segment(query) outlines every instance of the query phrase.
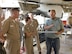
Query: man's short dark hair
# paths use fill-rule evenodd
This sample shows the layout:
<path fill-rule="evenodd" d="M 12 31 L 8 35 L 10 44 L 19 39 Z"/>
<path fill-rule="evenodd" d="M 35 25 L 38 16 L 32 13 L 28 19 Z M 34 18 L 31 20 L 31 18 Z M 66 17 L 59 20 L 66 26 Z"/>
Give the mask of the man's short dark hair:
<path fill-rule="evenodd" d="M 11 11 L 18 10 L 16 11 L 20 11 L 19 8 L 12 8 Z"/>
<path fill-rule="evenodd" d="M 55 12 L 56 12 L 53 8 L 52 10 L 49 10 Z"/>
<path fill-rule="evenodd" d="M 26 22 L 31 18 L 27 16 L 25 19 Z"/>

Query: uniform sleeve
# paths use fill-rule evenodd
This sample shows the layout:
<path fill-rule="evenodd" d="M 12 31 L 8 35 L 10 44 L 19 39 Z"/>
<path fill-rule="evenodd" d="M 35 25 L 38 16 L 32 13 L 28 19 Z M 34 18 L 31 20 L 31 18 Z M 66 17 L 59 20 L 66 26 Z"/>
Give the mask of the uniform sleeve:
<path fill-rule="evenodd" d="M 25 37 L 30 35 L 28 31 L 27 26 L 26 27 L 25 25 L 24 30 Z"/>
<path fill-rule="evenodd" d="M 24 33 L 28 32 L 27 29 L 26 24 L 24 27 Z"/>
<path fill-rule="evenodd" d="M 37 20 L 35 20 L 35 25 L 37 29 L 38 26 L 39 25 Z"/>
<path fill-rule="evenodd" d="M 2 26 L 2 30 L 4 34 L 8 32 L 10 22 L 8 21 L 10 20 L 6 20 L 3 24 Z"/>

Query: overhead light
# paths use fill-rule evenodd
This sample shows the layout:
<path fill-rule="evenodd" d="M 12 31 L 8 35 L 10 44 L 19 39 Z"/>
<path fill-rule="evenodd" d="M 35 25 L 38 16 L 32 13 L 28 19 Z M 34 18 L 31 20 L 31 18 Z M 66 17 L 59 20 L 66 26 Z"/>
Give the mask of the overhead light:
<path fill-rule="evenodd" d="M 65 1 L 72 1 L 72 0 L 62 0 Z"/>

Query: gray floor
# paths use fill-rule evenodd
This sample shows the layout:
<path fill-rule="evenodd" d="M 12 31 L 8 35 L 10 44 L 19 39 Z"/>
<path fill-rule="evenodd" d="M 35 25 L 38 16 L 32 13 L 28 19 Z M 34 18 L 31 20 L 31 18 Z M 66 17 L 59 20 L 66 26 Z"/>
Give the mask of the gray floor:
<path fill-rule="evenodd" d="M 61 42 L 60 40 L 61 43 L 60 48 L 60 54 L 72 54 L 72 38 L 71 38 L 68 36 L 65 37 L 65 35 L 62 35 L 60 38 Z M 44 41 L 42 44 L 41 42 L 41 48 L 42 54 L 46 54 L 46 46 Z M 36 46 L 34 46 L 34 54 L 38 54 L 38 51 Z M 54 54 L 53 50 L 52 49 L 52 54 Z M 25 52 L 22 54 L 27 54 Z"/>

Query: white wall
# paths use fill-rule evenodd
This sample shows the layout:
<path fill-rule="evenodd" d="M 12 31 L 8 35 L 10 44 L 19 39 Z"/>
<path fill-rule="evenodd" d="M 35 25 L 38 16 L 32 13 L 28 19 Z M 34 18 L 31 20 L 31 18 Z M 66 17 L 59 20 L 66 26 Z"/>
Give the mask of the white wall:
<path fill-rule="evenodd" d="M 48 10 L 55 9 L 56 11 L 56 15 L 57 17 L 61 17 L 63 12 L 63 10 L 61 6 L 53 5 L 45 5 L 41 4 L 39 8 L 37 8 L 45 12 L 48 12 Z"/>

